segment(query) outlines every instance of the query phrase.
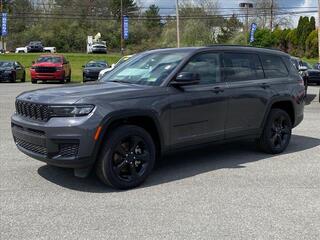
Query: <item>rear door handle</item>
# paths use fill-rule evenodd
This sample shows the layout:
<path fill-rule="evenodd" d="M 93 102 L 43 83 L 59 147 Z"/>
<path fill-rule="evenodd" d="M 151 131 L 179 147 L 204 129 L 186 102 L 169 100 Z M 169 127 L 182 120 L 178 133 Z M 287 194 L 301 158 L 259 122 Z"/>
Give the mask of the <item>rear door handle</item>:
<path fill-rule="evenodd" d="M 212 91 L 217 94 L 220 93 L 224 92 L 224 89 L 220 87 L 215 87 Z"/>
<path fill-rule="evenodd" d="M 270 85 L 267 83 L 262 83 L 261 86 L 262 88 L 267 89 L 265 88 L 270 88 Z"/>

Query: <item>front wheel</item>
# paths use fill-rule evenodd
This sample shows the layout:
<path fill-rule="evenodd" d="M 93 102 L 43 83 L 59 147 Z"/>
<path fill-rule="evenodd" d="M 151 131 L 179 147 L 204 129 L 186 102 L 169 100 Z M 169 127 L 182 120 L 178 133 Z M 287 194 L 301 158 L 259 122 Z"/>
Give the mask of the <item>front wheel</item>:
<path fill-rule="evenodd" d="M 21 82 L 25 82 L 26 80 L 26 74 L 25 71 L 21 80 Z"/>
<path fill-rule="evenodd" d="M 150 135 L 141 127 L 130 125 L 125 125 L 119 127 L 112 131 L 110 135 L 103 144 L 101 153 L 96 164 L 96 172 L 101 181 L 112 187 L 120 189 L 130 189 L 138 186 L 144 182 L 154 167 L 156 155 L 155 145 Z"/>
<path fill-rule="evenodd" d="M 292 132 L 292 123 L 290 117 L 287 112 L 281 109 L 271 109 L 271 110 L 266 123 L 262 134 L 258 142 L 260 149 L 267 153 L 271 154 L 275 154 L 282 153 L 287 147 L 290 141 Z"/>
<path fill-rule="evenodd" d="M 31 79 L 32 84 L 36 84 L 37 82 L 37 80 L 33 79 Z"/>

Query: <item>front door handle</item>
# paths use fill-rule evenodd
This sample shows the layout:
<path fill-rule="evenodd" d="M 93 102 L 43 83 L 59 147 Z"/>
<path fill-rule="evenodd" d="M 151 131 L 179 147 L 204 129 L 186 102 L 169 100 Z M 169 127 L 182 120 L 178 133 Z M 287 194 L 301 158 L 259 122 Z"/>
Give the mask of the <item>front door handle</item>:
<path fill-rule="evenodd" d="M 261 86 L 264 90 L 265 89 L 270 88 L 270 85 L 267 83 L 262 83 Z"/>
<path fill-rule="evenodd" d="M 220 93 L 224 92 L 224 89 L 220 87 L 215 87 L 212 91 L 217 94 Z"/>

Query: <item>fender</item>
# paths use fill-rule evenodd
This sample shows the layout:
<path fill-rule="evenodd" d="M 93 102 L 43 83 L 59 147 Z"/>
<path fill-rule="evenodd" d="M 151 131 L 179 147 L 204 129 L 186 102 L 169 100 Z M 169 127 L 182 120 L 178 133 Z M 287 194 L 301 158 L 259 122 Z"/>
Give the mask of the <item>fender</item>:
<path fill-rule="evenodd" d="M 161 126 L 157 116 L 157 112 L 150 110 L 133 109 L 127 110 L 123 109 L 123 110 L 116 111 L 109 114 L 105 116 L 103 120 L 99 124 L 102 128 L 99 139 L 96 141 L 93 153 L 93 158 L 95 162 L 96 159 L 100 151 L 103 140 L 103 139 L 104 138 L 100 136 L 105 136 L 107 133 L 107 131 L 111 124 L 119 120 L 132 117 L 147 117 L 153 120 L 154 123 L 156 127 L 157 133 L 159 137 L 160 143 L 160 148 L 162 153 L 164 146 L 164 138 L 161 130 Z"/>
<path fill-rule="evenodd" d="M 261 131 L 262 132 L 266 123 L 268 117 L 272 107 L 272 105 L 278 102 L 281 102 L 286 101 L 291 103 L 293 107 L 294 115 L 295 118 L 295 112 L 294 103 L 293 99 L 288 96 L 276 96 L 271 99 L 271 101 L 269 101 L 266 112 L 261 125 L 260 127 Z M 294 123 L 293 124 L 294 126 Z"/>

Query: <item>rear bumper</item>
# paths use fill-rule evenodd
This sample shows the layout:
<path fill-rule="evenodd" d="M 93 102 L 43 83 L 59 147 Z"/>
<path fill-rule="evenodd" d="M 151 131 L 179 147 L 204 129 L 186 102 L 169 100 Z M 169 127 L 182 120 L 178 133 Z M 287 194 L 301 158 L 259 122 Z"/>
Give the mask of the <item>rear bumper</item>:
<path fill-rule="evenodd" d="M 33 158 L 55 166 L 70 168 L 84 168 L 93 165 L 95 161 L 94 152 L 95 145 L 94 136 L 93 138 L 96 128 L 92 126 L 95 125 L 90 117 L 81 117 L 77 123 L 73 119 L 61 118 L 51 119 L 47 122 L 41 123 L 24 118 L 16 114 L 14 114 L 11 119 L 11 125 L 13 138 L 18 149 L 25 154 Z"/>

